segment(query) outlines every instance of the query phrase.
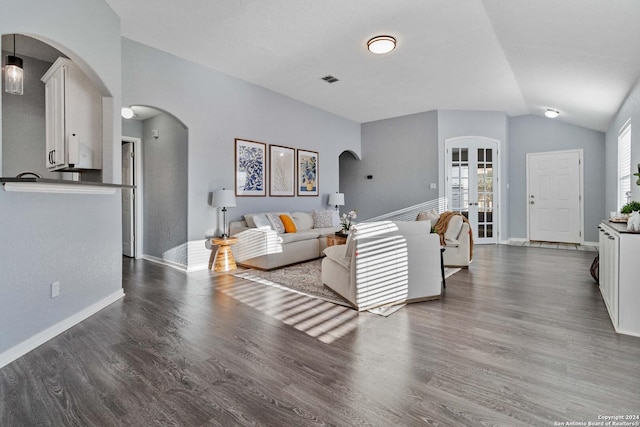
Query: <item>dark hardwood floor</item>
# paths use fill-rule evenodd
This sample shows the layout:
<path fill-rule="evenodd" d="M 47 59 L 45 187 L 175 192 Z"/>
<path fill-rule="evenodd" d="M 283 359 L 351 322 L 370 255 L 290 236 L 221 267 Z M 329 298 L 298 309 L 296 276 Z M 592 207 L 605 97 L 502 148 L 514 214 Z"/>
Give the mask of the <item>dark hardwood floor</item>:
<path fill-rule="evenodd" d="M 640 339 L 615 334 L 589 267 L 595 253 L 589 252 L 505 246 L 477 246 L 473 265 L 448 279 L 446 295 L 440 300 L 409 305 L 388 318 L 353 311 L 263 285 L 207 271 L 186 274 L 145 261 L 124 260 L 125 298 L 0 370 L 0 426 L 235 425 L 294 426 L 318 425 L 433 426 L 522 425 L 553 426 L 555 422 L 596 422 L 599 416 L 640 414 Z"/>

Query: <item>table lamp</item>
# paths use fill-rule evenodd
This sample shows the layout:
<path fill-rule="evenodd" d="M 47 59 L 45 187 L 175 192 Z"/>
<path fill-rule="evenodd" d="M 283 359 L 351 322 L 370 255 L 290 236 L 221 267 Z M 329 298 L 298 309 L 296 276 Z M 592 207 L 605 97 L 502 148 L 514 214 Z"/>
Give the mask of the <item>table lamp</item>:
<path fill-rule="evenodd" d="M 236 207 L 236 200 L 235 195 L 233 190 L 229 190 L 222 188 L 224 189 L 213 191 L 212 207 L 222 208 L 223 216 L 223 233 L 221 237 L 226 238 L 230 237 L 227 231 L 227 225 L 226 216 L 227 208 Z"/>
<path fill-rule="evenodd" d="M 339 207 L 345 204 L 344 201 L 344 193 L 341 193 L 337 192 L 335 193 L 331 193 L 329 196 L 328 204 L 335 207 L 335 210 L 338 211 Z"/>

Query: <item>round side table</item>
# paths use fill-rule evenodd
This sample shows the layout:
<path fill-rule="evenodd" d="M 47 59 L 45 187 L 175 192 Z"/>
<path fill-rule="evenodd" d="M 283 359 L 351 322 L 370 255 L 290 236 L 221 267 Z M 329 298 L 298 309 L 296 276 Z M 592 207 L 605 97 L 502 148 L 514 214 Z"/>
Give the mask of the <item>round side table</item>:
<path fill-rule="evenodd" d="M 213 270 L 216 272 L 225 272 L 232 271 L 237 269 L 236 263 L 230 246 L 238 242 L 238 238 L 232 237 L 223 238 L 221 237 L 213 237 L 210 244 L 218 246 L 218 248 L 215 253 L 215 257 L 213 262 L 210 261 L 210 269 L 213 263 Z"/>

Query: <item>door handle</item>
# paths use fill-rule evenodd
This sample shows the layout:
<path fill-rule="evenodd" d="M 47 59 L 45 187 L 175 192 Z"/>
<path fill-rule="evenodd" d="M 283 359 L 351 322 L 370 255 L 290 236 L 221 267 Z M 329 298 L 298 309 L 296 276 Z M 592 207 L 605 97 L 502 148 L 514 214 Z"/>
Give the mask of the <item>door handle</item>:
<path fill-rule="evenodd" d="M 536 203 L 534 201 L 530 201 L 530 204 L 533 205 Z"/>

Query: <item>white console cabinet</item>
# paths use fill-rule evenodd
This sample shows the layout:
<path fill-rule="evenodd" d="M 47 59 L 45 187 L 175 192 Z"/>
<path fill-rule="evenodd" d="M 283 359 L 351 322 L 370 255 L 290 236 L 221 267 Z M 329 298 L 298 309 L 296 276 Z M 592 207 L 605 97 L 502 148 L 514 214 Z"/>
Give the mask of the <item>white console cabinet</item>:
<path fill-rule="evenodd" d="M 616 332 L 629 335 L 640 336 L 640 233 L 630 233 L 626 231 L 626 224 L 618 224 L 606 222 L 602 222 L 599 227 L 600 262 L 599 275 L 600 290 Z"/>
<path fill-rule="evenodd" d="M 41 79 L 45 82 L 46 160 L 46 165 L 49 170 L 69 170 L 102 169 L 102 96 L 86 75 L 71 60 L 59 57 Z"/>

